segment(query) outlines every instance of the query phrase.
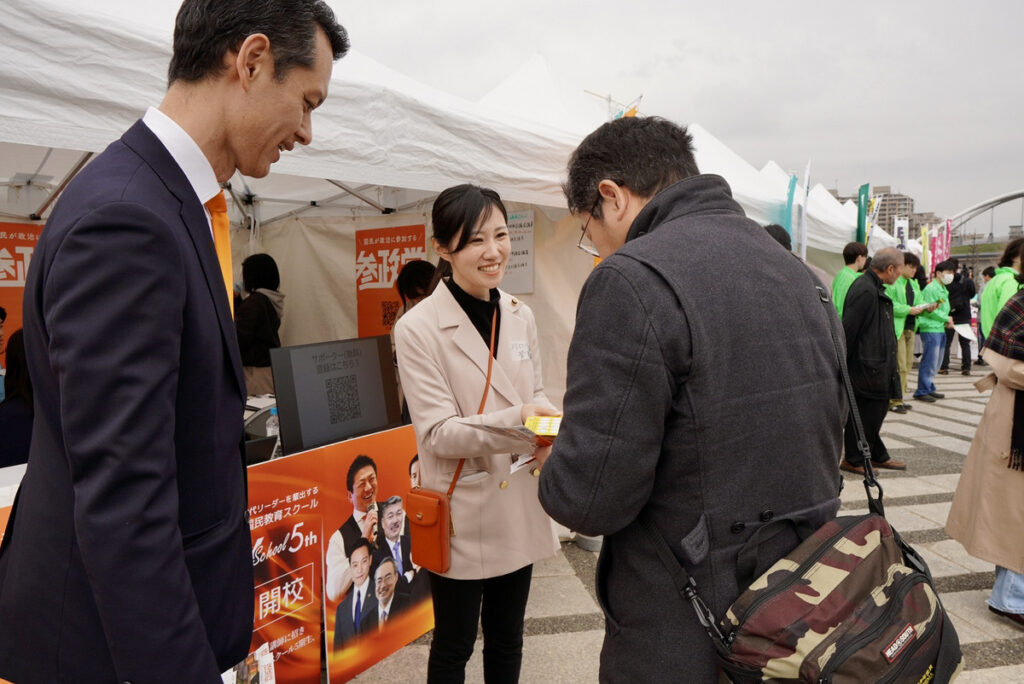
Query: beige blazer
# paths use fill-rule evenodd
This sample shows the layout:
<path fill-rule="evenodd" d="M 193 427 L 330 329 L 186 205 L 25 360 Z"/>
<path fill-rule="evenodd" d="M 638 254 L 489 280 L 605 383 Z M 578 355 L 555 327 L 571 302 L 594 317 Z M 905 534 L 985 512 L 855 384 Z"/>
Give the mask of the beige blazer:
<path fill-rule="evenodd" d="M 961 543 L 970 555 L 1019 573 L 1024 572 L 1024 481 L 1024 472 L 1007 468 L 1016 391 L 1024 388 L 1024 362 L 1013 360 L 985 348 L 981 355 L 994 371 L 975 384 L 979 391 L 993 390 L 969 450 L 947 519 L 946 530 L 951 537 Z"/>
<path fill-rule="evenodd" d="M 523 451 L 522 442 L 474 428 L 469 425 L 521 426 L 521 405 L 528 403 L 549 403 L 544 394 L 535 320 L 529 306 L 502 292 L 498 348 L 484 414 L 476 415 L 486 380 L 489 348 L 443 282 L 432 294 L 398 320 L 394 329 L 398 364 L 418 443 L 422 487 L 446 492 L 460 458 L 467 458 L 450 504 L 456 533 L 451 540 L 451 568 L 445 576 L 456 579 L 479 579 L 504 575 L 554 554 L 559 547 L 553 523 L 539 504 L 537 470 L 531 466 L 510 474 L 511 453 Z"/>

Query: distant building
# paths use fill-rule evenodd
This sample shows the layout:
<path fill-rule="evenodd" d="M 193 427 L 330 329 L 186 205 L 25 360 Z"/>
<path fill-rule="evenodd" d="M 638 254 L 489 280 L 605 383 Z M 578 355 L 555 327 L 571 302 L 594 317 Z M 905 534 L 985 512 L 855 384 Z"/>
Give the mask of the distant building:
<path fill-rule="evenodd" d="M 945 220 L 932 212 L 914 212 L 909 215 L 909 239 L 919 239 L 922 226 L 927 226 L 931 229 L 945 225 Z"/>
<path fill-rule="evenodd" d="M 892 235 L 894 231 L 894 218 L 911 218 L 914 213 L 914 201 L 911 197 L 891 191 L 891 186 L 873 186 L 872 191 L 873 198 L 878 201 L 878 210 L 875 224 Z M 913 221 L 911 221 L 910 235 L 908 237 L 912 239 L 919 236 L 919 223 L 918 229 L 915 233 Z"/>
<path fill-rule="evenodd" d="M 1024 226 L 1020 225 L 1010 225 L 1008 235 L 1008 241 L 1020 237 L 1024 237 Z"/>

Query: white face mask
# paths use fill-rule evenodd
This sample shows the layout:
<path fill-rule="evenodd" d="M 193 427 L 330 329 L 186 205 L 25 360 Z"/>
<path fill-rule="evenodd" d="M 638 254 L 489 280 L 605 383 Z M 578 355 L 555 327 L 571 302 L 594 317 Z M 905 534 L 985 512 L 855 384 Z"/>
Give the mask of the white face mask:
<path fill-rule="evenodd" d="M 949 285 L 953 281 L 954 277 L 952 274 L 942 274 L 939 278 L 941 283 L 945 285 Z"/>

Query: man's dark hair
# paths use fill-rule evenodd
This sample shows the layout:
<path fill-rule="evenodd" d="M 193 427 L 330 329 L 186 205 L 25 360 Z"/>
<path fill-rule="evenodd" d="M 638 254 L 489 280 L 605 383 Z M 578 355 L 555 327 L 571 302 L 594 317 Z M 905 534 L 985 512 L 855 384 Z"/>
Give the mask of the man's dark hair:
<path fill-rule="evenodd" d="M 913 266 L 915 269 L 921 265 L 920 259 L 915 253 L 908 251 L 903 252 L 904 260 L 905 264 Z"/>
<path fill-rule="evenodd" d="M 569 210 L 574 213 L 585 211 L 601 219 L 599 184 L 602 180 L 608 179 L 644 198 L 651 198 L 667 187 L 685 178 L 699 174 L 693 151 L 692 137 L 685 128 L 660 117 L 624 117 L 604 124 L 586 137 L 571 155 L 568 164 L 567 179 L 563 186 Z"/>
<path fill-rule="evenodd" d="M 858 242 L 848 242 L 843 249 L 843 255 L 844 263 L 848 266 L 856 262 L 857 258 L 863 256 L 867 257 L 868 251 L 865 244 Z"/>
<path fill-rule="evenodd" d="M 419 457 L 417 452 L 411 460 L 409 464 L 409 471 L 410 477 L 412 473 L 412 469 L 413 465 L 419 461 Z"/>
<path fill-rule="evenodd" d="M 955 273 L 956 269 L 956 265 L 952 260 L 948 259 L 938 263 L 935 267 L 935 272 L 942 271 L 951 271 Z"/>
<path fill-rule="evenodd" d="M 492 210 L 498 209 L 507 223 L 507 211 L 498 193 L 491 189 L 469 184 L 463 184 L 448 188 L 441 192 L 434 201 L 432 212 L 432 237 L 453 253 L 460 251 L 467 245 L 476 228 L 488 219 Z M 452 276 L 451 263 L 444 259 L 440 259 L 427 292 L 432 292 L 442 278 Z"/>
<path fill-rule="evenodd" d="M 792 251 L 792 245 L 790 236 L 784 227 L 778 224 L 772 224 L 765 225 L 765 229 L 772 238 L 773 238 L 788 251 Z"/>
<path fill-rule="evenodd" d="M 6 310 L 2 307 L 0 307 L 0 322 L 4 322 L 7 318 L 7 314 Z"/>
<path fill-rule="evenodd" d="M 995 276 L 995 268 L 991 266 L 987 266 L 982 272 L 982 276 L 987 276 L 991 278 Z"/>
<path fill-rule="evenodd" d="M 429 288 L 436 269 L 434 265 L 424 260 L 414 260 L 405 264 L 399 272 L 395 281 L 403 306 L 411 299 L 422 297 L 429 293 Z"/>
<path fill-rule="evenodd" d="M 278 268 L 274 259 L 269 254 L 259 253 L 250 256 L 243 261 L 242 268 L 243 287 L 250 292 L 254 292 L 258 289 L 277 290 L 280 285 L 280 277 Z"/>
<path fill-rule="evenodd" d="M 5 392 L 5 401 L 18 396 L 28 405 L 30 412 L 33 407 L 33 393 L 25 353 L 23 333 L 22 329 L 18 329 L 9 336 L 6 347 L 6 374 L 3 379 L 3 384 Z"/>
<path fill-rule="evenodd" d="M 173 52 L 168 71 L 168 85 L 178 81 L 195 83 L 221 72 L 225 53 L 237 51 L 248 36 L 261 33 L 268 37 L 274 61 L 275 79 L 282 80 L 291 68 L 298 66 L 310 68 L 314 65 L 316 28 L 322 29 L 330 42 L 333 57 L 336 61 L 348 52 L 350 45 L 346 30 L 336 21 L 333 11 L 324 0 L 184 0 L 177 14 L 173 39 Z"/>
<path fill-rule="evenodd" d="M 372 467 L 375 474 L 377 473 L 377 467 L 373 459 L 364 454 L 359 454 L 353 461 L 348 470 L 346 480 L 347 488 L 350 493 L 353 491 L 354 479 L 357 472 L 367 466 Z"/>
<path fill-rule="evenodd" d="M 372 557 L 372 551 L 368 540 L 364 537 L 359 537 L 357 541 L 353 541 L 348 553 L 348 558 L 350 562 L 356 550 L 360 548 L 364 548 L 367 550 L 367 554 Z"/>
<path fill-rule="evenodd" d="M 1016 238 L 1007 243 L 1000 259 L 997 265 L 1000 267 L 1011 267 L 1015 258 L 1022 256 L 1022 248 L 1024 248 L 1024 238 Z M 1024 257 L 1021 261 L 1024 262 Z"/>

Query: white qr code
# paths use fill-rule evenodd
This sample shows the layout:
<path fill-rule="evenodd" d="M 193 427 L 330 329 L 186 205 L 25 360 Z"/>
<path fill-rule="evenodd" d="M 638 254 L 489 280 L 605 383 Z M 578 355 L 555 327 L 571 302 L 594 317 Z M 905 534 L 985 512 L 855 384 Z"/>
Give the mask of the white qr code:
<path fill-rule="evenodd" d="M 356 375 L 351 375 L 329 378 L 325 382 L 325 386 L 327 399 L 330 424 L 344 423 L 361 417 L 361 412 Z"/>

